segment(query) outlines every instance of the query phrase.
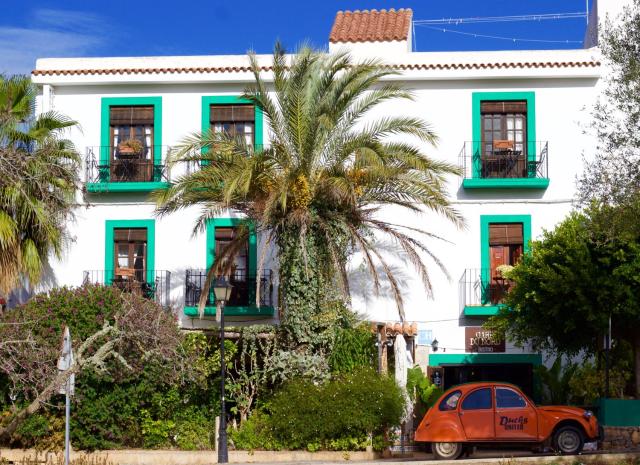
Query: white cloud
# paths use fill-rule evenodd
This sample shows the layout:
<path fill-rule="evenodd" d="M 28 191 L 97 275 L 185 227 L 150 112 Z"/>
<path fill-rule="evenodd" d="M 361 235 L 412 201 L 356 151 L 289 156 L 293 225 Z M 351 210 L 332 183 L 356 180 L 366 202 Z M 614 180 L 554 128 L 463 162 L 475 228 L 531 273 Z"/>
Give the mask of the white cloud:
<path fill-rule="evenodd" d="M 107 42 L 107 37 L 101 32 L 109 29 L 105 23 L 97 15 L 75 11 L 46 9 L 40 9 L 33 12 L 29 27 L 0 26 L 0 73 L 7 74 L 29 74 L 34 67 L 36 58 L 55 57 L 86 56 L 104 47 Z"/>

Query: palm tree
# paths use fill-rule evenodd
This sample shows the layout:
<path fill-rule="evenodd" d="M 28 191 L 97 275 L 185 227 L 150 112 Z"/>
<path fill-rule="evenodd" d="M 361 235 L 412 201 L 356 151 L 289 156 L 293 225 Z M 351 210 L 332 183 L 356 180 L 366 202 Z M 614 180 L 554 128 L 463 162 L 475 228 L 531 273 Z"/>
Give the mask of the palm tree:
<path fill-rule="evenodd" d="M 417 213 L 428 210 L 441 214 L 460 226 L 463 219 L 450 205 L 445 190 L 445 176 L 458 173 L 458 169 L 450 164 L 433 160 L 423 154 L 417 143 L 435 144 L 437 137 L 423 120 L 411 117 L 366 118 L 369 112 L 384 102 L 399 99 L 411 100 L 411 93 L 384 79 L 397 73 L 374 60 L 355 63 L 347 53 L 328 55 L 303 47 L 289 61 L 280 46 L 276 45 L 272 64 L 273 92 L 264 80 L 256 56 L 250 52 L 249 58 L 255 82 L 246 89 L 244 97 L 262 109 L 270 135 L 269 146 L 257 149 L 225 133 L 207 131 L 186 137 L 172 161 L 202 162 L 200 170 L 179 178 L 169 190 L 154 193 L 160 215 L 195 205 L 203 208 L 193 233 L 203 230 L 207 220 L 229 209 L 243 213 L 248 220 L 234 243 L 239 244 L 246 240 L 250 223 L 264 236 L 258 272 L 261 268 L 267 247 L 277 246 L 279 265 L 279 303 L 284 325 L 298 342 L 305 342 L 311 336 L 313 316 L 321 310 L 329 286 L 339 287 L 348 300 L 347 258 L 354 252 L 360 253 L 378 291 L 382 275 L 388 280 L 402 320 L 404 316 L 400 286 L 375 239 L 378 232 L 394 241 L 418 271 L 427 293 L 431 293 L 431 283 L 421 253 L 441 263 L 416 236 L 435 237 L 420 228 L 405 228 L 384 220 L 384 207 L 395 206 Z M 233 252 L 233 242 L 209 271 L 200 303 L 201 315 L 209 284 L 215 275 L 224 273 Z M 397 136 L 409 136 L 415 143 L 409 143 Z"/>
<path fill-rule="evenodd" d="M 62 137 L 64 130 L 77 123 L 55 112 L 45 112 L 34 118 L 36 90 L 27 77 L 19 76 L 7 78 L 0 75 L 0 292 L 7 293 L 21 285 L 38 283 L 51 254 L 60 256 L 65 242 L 66 234 L 66 224 L 73 209 L 78 181 L 78 155 L 71 143 Z"/>

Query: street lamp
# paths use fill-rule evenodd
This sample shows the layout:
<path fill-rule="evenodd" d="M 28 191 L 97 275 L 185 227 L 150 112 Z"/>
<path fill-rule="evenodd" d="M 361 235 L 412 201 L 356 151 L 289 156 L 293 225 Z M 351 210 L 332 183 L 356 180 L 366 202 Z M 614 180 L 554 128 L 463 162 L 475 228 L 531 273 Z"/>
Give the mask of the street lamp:
<path fill-rule="evenodd" d="M 228 463 L 227 433 L 226 420 L 225 389 L 225 360 L 224 343 L 225 339 L 224 320 L 224 306 L 229 299 L 231 294 L 232 287 L 223 276 L 215 281 L 213 288 L 216 302 L 217 310 L 216 314 L 217 318 L 220 323 L 220 349 L 221 371 L 221 410 L 219 426 L 218 459 L 218 463 Z"/>
<path fill-rule="evenodd" d="M 433 352 L 437 352 L 438 351 L 438 347 L 439 343 L 437 339 L 433 339 L 431 345 Z"/>

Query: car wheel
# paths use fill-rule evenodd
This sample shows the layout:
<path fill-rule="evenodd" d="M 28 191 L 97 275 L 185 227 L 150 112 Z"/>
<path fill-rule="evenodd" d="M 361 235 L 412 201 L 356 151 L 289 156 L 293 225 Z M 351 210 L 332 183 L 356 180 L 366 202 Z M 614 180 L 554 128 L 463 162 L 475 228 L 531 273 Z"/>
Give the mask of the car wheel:
<path fill-rule="evenodd" d="M 437 442 L 432 444 L 432 451 L 434 455 L 437 460 L 455 460 L 462 454 L 463 448 L 461 443 L 451 442 Z"/>
<path fill-rule="evenodd" d="M 579 429 L 573 426 L 563 426 L 556 431 L 553 437 L 553 443 L 555 450 L 563 454 L 572 455 L 578 454 L 582 451 L 584 444 L 584 435 Z"/>

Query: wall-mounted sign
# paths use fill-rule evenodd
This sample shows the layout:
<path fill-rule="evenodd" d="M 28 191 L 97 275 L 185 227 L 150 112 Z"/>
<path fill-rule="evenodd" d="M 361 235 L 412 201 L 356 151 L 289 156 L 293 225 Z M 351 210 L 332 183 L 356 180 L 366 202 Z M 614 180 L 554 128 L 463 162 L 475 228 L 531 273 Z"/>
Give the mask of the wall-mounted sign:
<path fill-rule="evenodd" d="M 465 327 L 465 352 L 488 353 L 492 353 L 505 352 L 505 340 L 498 341 L 493 331 L 487 330 L 481 327 Z"/>

